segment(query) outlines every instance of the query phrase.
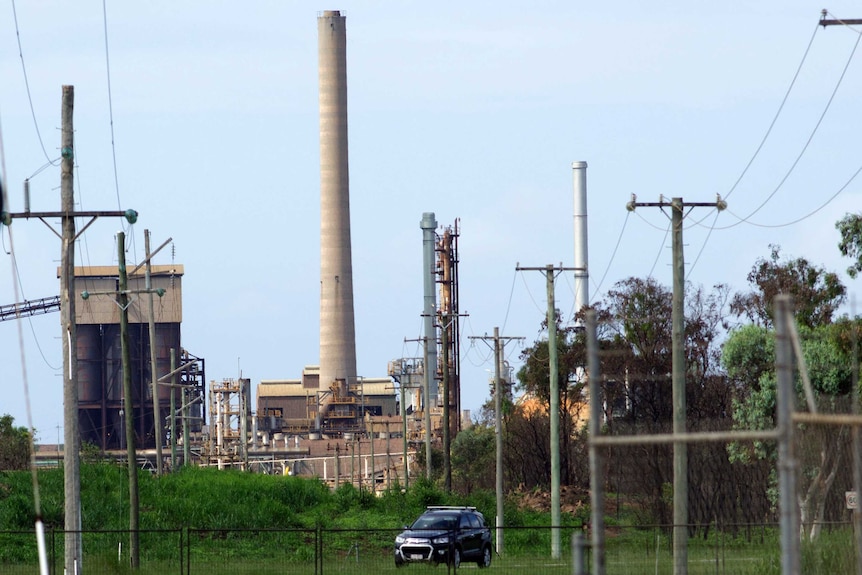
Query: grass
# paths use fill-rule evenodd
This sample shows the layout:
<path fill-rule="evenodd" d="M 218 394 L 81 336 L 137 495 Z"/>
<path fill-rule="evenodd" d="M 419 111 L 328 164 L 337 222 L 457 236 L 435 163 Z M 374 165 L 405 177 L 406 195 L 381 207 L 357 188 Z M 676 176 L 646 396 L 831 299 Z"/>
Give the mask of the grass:
<path fill-rule="evenodd" d="M 140 473 L 140 529 L 141 568 L 135 572 L 128 568 L 128 477 L 125 467 L 106 464 L 86 464 L 81 467 L 82 511 L 86 572 L 96 574 L 164 574 L 241 575 L 350 573 L 395 573 L 392 545 L 395 534 L 430 504 L 474 505 L 489 518 L 496 514 L 493 492 L 477 492 L 468 497 L 443 494 L 434 484 L 420 479 L 404 491 L 397 487 L 377 497 L 347 484 L 332 492 L 318 481 L 294 477 L 243 474 L 239 472 L 192 468 L 161 477 Z M 551 559 L 550 514 L 523 508 L 508 500 L 505 510 L 504 555 L 494 557 L 491 567 L 482 573 L 572 574 L 571 536 L 581 531 L 590 511 L 585 507 L 580 515 L 564 514 L 560 529 L 561 558 Z M 692 538 L 688 545 L 688 572 L 692 575 L 778 575 L 780 571 L 780 545 L 776 526 L 739 529 L 736 535 L 711 529 L 707 538 Z M 33 573 L 37 564 L 29 473 L 0 473 L 0 573 Z M 672 574 L 672 546 L 667 529 L 626 525 L 609 525 L 606 535 L 606 571 L 608 575 Z M 816 544 L 803 545 L 802 572 L 813 575 L 854 572 L 852 529 L 825 530 Z M 62 470 L 39 471 L 49 551 L 54 572 L 62 572 L 63 542 Z M 425 572 L 426 566 L 413 564 L 398 573 Z M 478 567 L 466 563 L 462 570 L 471 572 Z M 322 564 L 316 558 L 316 549 L 322 549 Z"/>

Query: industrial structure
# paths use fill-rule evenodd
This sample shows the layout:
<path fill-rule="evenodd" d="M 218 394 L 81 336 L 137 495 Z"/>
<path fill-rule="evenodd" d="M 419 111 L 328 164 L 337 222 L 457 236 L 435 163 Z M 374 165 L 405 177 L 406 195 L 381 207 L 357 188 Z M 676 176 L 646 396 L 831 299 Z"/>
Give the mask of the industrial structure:
<path fill-rule="evenodd" d="M 192 430 L 199 431 L 203 422 L 204 360 L 191 355 L 181 347 L 182 296 L 183 265 L 153 265 L 151 271 L 152 288 L 165 290 L 153 308 L 154 320 L 154 347 L 150 343 L 148 319 L 150 311 L 147 298 L 134 297 L 128 308 L 129 325 L 128 336 L 130 348 L 133 414 L 124 413 L 123 378 L 120 324 L 120 308 L 115 297 L 83 297 L 83 293 L 103 293 L 116 292 L 118 283 L 118 268 L 109 266 L 75 267 L 75 278 L 77 286 L 75 308 L 78 404 L 81 441 L 95 444 L 103 451 L 124 449 L 126 442 L 124 417 L 133 417 L 137 448 L 154 449 L 156 440 L 155 425 L 168 430 L 172 389 L 169 381 L 157 386 L 157 402 L 153 401 L 153 379 L 157 380 L 171 372 L 171 353 L 173 349 L 176 366 L 187 366 L 177 373 L 177 384 L 184 386 L 192 405 Z M 145 277 L 143 271 L 128 279 L 129 291 L 144 291 Z M 153 355 L 157 373 L 152 373 Z"/>
<path fill-rule="evenodd" d="M 183 442 L 185 455 L 204 465 L 321 476 L 336 485 L 346 473 L 340 462 L 343 457 L 357 455 L 363 470 L 351 469 L 350 476 L 374 484 L 396 480 L 408 484 L 415 451 L 424 442 L 429 450 L 432 442 L 445 447 L 470 420 L 461 416 L 460 343 L 458 285 L 458 225 L 439 228 L 433 212 L 422 214 L 424 324 L 423 357 L 391 360 L 383 377 L 357 377 L 356 343 L 351 245 L 347 121 L 346 23 L 340 11 L 325 11 L 318 16 L 319 89 L 321 188 L 319 365 L 307 365 L 299 378 L 259 380 L 253 398 L 251 380 L 240 378 L 206 382 L 204 361 L 183 350 L 181 339 L 183 265 L 150 265 L 148 282 L 138 267 L 129 274 L 126 294 L 162 292 L 151 311 L 147 298 L 133 297 L 127 309 L 130 365 L 122 365 L 119 304 L 116 296 L 120 270 L 109 266 L 75 268 L 76 375 L 81 439 L 107 452 L 127 446 L 125 419 L 133 417 L 135 444 L 142 457 L 151 457 L 153 448 Z M 58 311 L 60 298 L 47 299 L 0 307 L 0 319 Z M 124 369 L 131 373 L 133 414 L 125 413 L 122 381 Z"/>
<path fill-rule="evenodd" d="M 351 388 L 356 384 L 356 359 L 349 193 L 347 97 L 346 54 L 346 19 L 337 11 L 325 11 L 318 19 L 320 146 L 321 180 L 320 200 L 321 204 L 320 265 L 320 343 L 319 404 L 314 407 L 317 429 L 329 426 L 340 427 L 343 419 L 339 413 L 329 418 L 327 413 L 332 405 L 343 405 L 351 396 Z"/>

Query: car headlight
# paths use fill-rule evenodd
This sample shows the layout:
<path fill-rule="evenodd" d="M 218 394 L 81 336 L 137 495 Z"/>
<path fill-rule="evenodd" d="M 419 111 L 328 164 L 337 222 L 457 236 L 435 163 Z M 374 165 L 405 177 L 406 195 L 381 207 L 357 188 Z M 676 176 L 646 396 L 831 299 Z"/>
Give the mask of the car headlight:
<path fill-rule="evenodd" d="M 400 544 L 404 543 L 406 539 L 406 538 L 400 535 L 397 535 L 395 539 L 395 543 Z"/>
<path fill-rule="evenodd" d="M 444 535 L 444 536 L 437 537 L 432 539 L 433 544 L 448 544 L 450 540 L 450 539 L 448 535 Z"/>

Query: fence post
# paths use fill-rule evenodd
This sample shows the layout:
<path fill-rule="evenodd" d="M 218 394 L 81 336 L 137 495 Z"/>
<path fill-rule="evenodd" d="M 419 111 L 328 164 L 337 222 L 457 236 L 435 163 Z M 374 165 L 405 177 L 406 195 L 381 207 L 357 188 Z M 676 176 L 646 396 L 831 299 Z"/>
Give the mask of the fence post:
<path fill-rule="evenodd" d="M 800 575 L 799 542 L 800 538 L 799 511 L 796 501 L 796 475 L 797 467 L 793 447 L 793 426 L 792 415 L 794 408 L 793 355 L 789 331 L 789 322 L 794 321 L 792 313 L 792 298 L 787 295 L 781 294 L 775 297 L 775 341 L 777 422 L 779 431 L 778 454 L 782 568 L 782 575 Z"/>
<path fill-rule="evenodd" d="M 583 535 L 577 532 L 572 534 L 572 555 L 573 571 L 574 575 L 586 575 L 586 566 L 584 548 L 585 550 L 585 541 Z"/>
<path fill-rule="evenodd" d="M 315 533 L 315 575 L 319 574 L 323 575 L 323 549 L 322 528 L 318 526 Z M 319 572 L 318 569 L 318 564 L 319 566 Z"/>

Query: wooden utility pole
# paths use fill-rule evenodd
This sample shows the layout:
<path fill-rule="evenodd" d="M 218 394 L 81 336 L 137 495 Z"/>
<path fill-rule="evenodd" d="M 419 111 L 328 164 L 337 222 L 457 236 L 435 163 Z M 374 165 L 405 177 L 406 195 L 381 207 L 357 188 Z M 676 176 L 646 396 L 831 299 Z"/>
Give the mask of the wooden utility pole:
<path fill-rule="evenodd" d="M 454 361 L 450 354 L 452 342 L 449 335 L 453 325 L 457 325 L 458 314 L 452 314 L 441 311 L 439 324 L 441 336 L 442 390 L 440 395 L 443 399 L 443 446 L 444 488 L 447 493 L 451 492 L 452 471 L 451 466 L 451 442 L 461 428 L 458 419 L 460 414 L 458 407 L 460 403 L 460 384 L 456 383 L 453 387 L 453 379 L 459 382 L 460 378 Z M 453 422 L 452 415 L 453 410 L 456 414 Z"/>
<path fill-rule="evenodd" d="M 28 207 L 23 213 L 2 213 L 2 219 L 7 225 L 14 219 L 38 218 L 61 239 L 60 294 L 60 304 L 63 358 L 64 469 L 64 568 L 66 573 L 82 573 L 82 553 L 80 491 L 80 435 L 79 431 L 77 373 L 76 336 L 74 257 L 74 242 L 98 217 L 105 216 L 124 217 L 131 224 L 136 222 L 138 214 L 135 210 L 117 211 L 75 211 L 73 186 L 74 146 L 73 112 L 74 106 L 74 86 L 66 85 L 62 87 L 61 132 L 61 212 L 31 212 Z M 74 217 L 90 217 L 90 221 L 77 233 Z M 61 218 L 61 233 L 57 233 L 45 218 Z"/>
<path fill-rule="evenodd" d="M 125 256 L 125 233 L 121 231 L 117 233 L 118 259 L 118 291 L 92 292 L 84 291 L 81 295 L 85 301 L 94 295 L 109 295 L 115 298 L 120 311 L 120 333 L 122 364 L 123 406 L 119 415 L 125 418 L 124 427 L 126 438 L 127 460 L 129 483 L 130 565 L 134 569 L 139 568 L 139 497 L 136 448 L 135 418 L 132 388 L 130 348 L 128 334 L 128 308 L 131 303 L 129 294 L 155 293 L 161 297 L 166 292 L 162 289 L 129 290 Z M 140 401 L 143 407 L 143 396 Z"/>
<path fill-rule="evenodd" d="M 441 314 L 443 322 L 441 326 L 442 377 L 443 420 L 442 424 L 443 438 L 443 463 L 444 489 L 447 494 L 451 492 L 452 471 L 451 468 L 451 445 L 452 433 L 450 427 L 451 387 L 449 363 L 450 359 L 449 354 L 448 325 L 446 325 L 446 319 L 449 315 L 445 314 Z"/>
<path fill-rule="evenodd" d="M 545 272 L 546 278 L 548 307 L 547 314 L 548 332 L 549 366 L 550 404 L 549 408 L 550 426 L 551 474 L 551 520 L 552 524 L 551 541 L 551 557 L 557 559 L 561 557 L 560 543 L 561 506 L 560 497 L 560 429 L 558 365 L 555 296 L 554 280 L 556 272 L 569 271 L 583 271 L 583 268 L 567 267 L 555 267 L 549 264 L 543 268 L 533 268 L 516 266 L 516 271 L 528 270 Z"/>
<path fill-rule="evenodd" d="M 586 310 L 585 325 L 587 356 L 587 368 L 589 392 L 589 407 L 590 415 L 588 431 L 590 440 L 589 445 L 591 521 L 591 541 L 593 561 L 593 575 L 605 575 L 605 542 L 603 478 L 604 468 L 604 460 L 601 449 L 593 442 L 601 433 L 603 399 L 601 390 L 600 367 L 598 348 L 595 309 Z"/>
<path fill-rule="evenodd" d="M 156 351 L 155 316 L 153 294 L 151 282 L 151 267 L 150 234 L 149 230 L 144 230 L 146 259 L 145 288 L 148 292 L 149 303 L 148 324 L 150 355 L 150 368 L 154 426 L 154 434 L 156 450 L 156 474 L 161 475 L 163 471 L 162 436 L 162 424 L 160 412 Z"/>
<path fill-rule="evenodd" d="M 523 337 L 500 337 L 499 328 L 495 326 L 493 337 L 483 336 L 471 336 L 471 339 L 485 340 L 493 339 L 493 346 L 495 367 L 494 384 L 496 457 L 496 478 L 495 482 L 496 498 L 496 519 L 495 523 L 496 549 L 498 555 L 503 555 L 503 540 L 504 512 L 503 505 L 503 466 L 502 462 L 503 444 L 502 415 L 502 384 L 503 348 L 506 342 L 512 340 L 523 340 Z"/>
<path fill-rule="evenodd" d="M 139 566 L 139 497 L 136 455 L 136 442 L 134 420 L 134 411 L 132 393 L 130 348 L 128 338 L 128 307 L 130 303 L 128 295 L 128 287 L 125 258 L 125 232 L 117 232 L 119 281 L 117 298 L 120 311 L 121 351 L 122 355 L 124 408 L 126 412 L 125 428 L 127 439 L 127 457 L 129 484 L 129 499 L 130 503 L 129 518 L 130 567 L 136 570 Z"/>
<path fill-rule="evenodd" d="M 73 178 L 74 160 L 73 133 L 74 86 L 63 86 L 61 138 L 61 209 L 64 214 L 62 218 L 61 295 L 61 316 L 63 359 L 64 435 L 64 456 L 65 568 L 67 573 L 79 573 L 82 569 L 82 556 L 80 482 L 80 439 L 78 413 L 77 356 L 73 351 L 76 344 L 74 253 L 75 232 Z"/>
<path fill-rule="evenodd" d="M 686 368 L 684 330 L 684 291 L 685 281 L 682 233 L 685 208 L 704 207 L 712 207 L 721 211 L 726 208 L 726 203 L 718 196 L 716 202 L 702 203 L 686 203 L 678 196 L 667 202 L 662 196 L 659 202 L 649 203 L 637 203 L 635 194 L 627 205 L 628 211 L 633 211 L 638 207 L 670 207 L 672 214 L 673 278 L 672 309 L 672 392 L 673 414 L 673 434 L 680 437 L 673 445 L 674 458 L 673 499 L 674 516 L 673 539 L 673 551 L 674 575 L 687 575 L 688 505 L 688 473 L 687 444 L 680 438 L 686 433 L 686 405 L 685 374 Z"/>

